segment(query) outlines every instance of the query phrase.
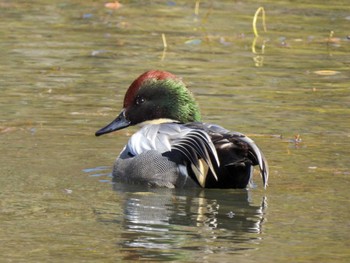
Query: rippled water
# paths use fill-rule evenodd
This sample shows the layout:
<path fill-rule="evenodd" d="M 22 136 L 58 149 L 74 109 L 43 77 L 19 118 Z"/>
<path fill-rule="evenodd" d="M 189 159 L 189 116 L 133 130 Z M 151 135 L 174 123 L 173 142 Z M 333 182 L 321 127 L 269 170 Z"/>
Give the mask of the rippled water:
<path fill-rule="evenodd" d="M 304 2 L 272 1 L 200 1 L 197 15 L 194 1 L 125 1 L 120 9 L 112 10 L 97 1 L 38 1 L 30 2 L 0 1 L 0 72 L 0 145 L 1 149 L 0 178 L 0 261 L 30 262 L 95 261 L 107 262 L 129 260 L 199 262 L 348 262 L 350 257 L 349 246 L 349 206 L 350 88 L 350 45 L 349 34 L 350 10 L 346 1 L 336 1 L 326 5 L 323 1 Z M 229 129 L 242 132 L 253 138 L 263 150 L 269 161 L 271 175 L 268 190 L 263 189 L 259 177 L 255 178 L 257 188 L 245 190 L 189 190 L 149 189 L 144 187 L 112 184 L 111 171 L 114 160 L 136 127 L 96 139 L 94 132 L 112 120 L 120 110 L 124 93 L 131 81 L 144 71 L 156 68 L 170 71 L 182 77 L 195 95 L 201 107 L 204 121 L 217 123 Z M 252 28 L 253 15 L 259 6 L 264 6 L 266 13 L 267 32 L 263 32 L 260 17 L 258 21 L 259 38 L 254 40 Z M 163 47 L 162 33 L 167 41 L 167 49 Z"/>

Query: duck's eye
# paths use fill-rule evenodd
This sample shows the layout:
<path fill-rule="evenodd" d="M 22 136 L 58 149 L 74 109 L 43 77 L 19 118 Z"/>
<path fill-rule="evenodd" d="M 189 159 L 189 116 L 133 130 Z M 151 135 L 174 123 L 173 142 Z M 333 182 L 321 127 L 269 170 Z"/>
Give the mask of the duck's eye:
<path fill-rule="evenodd" d="M 138 105 L 142 104 L 145 100 L 143 97 L 139 96 L 138 96 L 135 101 L 136 105 Z"/>

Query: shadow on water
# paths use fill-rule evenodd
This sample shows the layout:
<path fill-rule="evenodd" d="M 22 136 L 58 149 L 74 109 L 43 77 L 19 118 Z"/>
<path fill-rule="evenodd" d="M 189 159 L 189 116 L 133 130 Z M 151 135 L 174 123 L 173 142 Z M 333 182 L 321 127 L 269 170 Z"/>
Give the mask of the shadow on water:
<path fill-rule="evenodd" d="M 255 248 L 262 241 L 260 236 L 265 218 L 266 198 L 263 197 L 260 205 L 252 205 L 249 190 L 173 189 L 146 189 L 142 186 L 114 184 L 114 190 L 121 196 L 124 213 L 121 221 L 117 220 L 118 226 L 122 227 L 121 236 L 117 245 L 124 259 L 146 259 L 169 260 L 191 258 L 192 253 L 196 254 L 200 251 L 204 254 L 220 253 L 231 254 Z"/>

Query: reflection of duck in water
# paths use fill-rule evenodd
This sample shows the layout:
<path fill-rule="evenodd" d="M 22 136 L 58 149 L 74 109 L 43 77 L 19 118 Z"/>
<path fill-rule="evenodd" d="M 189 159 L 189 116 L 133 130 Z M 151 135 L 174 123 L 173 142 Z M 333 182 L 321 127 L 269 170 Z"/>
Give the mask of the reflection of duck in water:
<path fill-rule="evenodd" d="M 249 190 L 218 190 L 186 189 L 172 190 L 160 188 L 154 188 L 144 193 L 144 186 L 114 184 L 115 189 L 124 201 L 124 218 L 121 231 L 121 240 L 118 245 L 125 256 L 129 258 L 141 258 L 154 257 L 168 259 L 175 259 L 189 251 L 205 251 L 209 253 L 223 252 L 228 253 L 235 253 L 239 250 L 256 248 L 256 244 L 260 242 L 260 235 L 264 218 L 265 198 L 259 206 L 250 204 Z"/>
<path fill-rule="evenodd" d="M 268 170 L 267 163 L 262 152 L 250 138 L 238 132 L 231 132 L 217 125 L 200 122 L 200 115 L 198 107 L 193 97 L 182 81 L 170 73 L 162 71 L 148 71 L 135 80 L 131 85 L 125 95 L 123 108 L 121 113 L 113 122 L 96 132 L 97 136 L 127 127 L 132 125 L 141 124 L 142 128 L 132 136 L 116 161 L 113 171 L 113 175 L 116 181 L 124 181 L 172 188 L 188 186 L 199 186 L 207 188 L 244 188 L 250 183 L 253 172 L 253 166 L 258 164 L 265 188 L 268 180 Z"/>

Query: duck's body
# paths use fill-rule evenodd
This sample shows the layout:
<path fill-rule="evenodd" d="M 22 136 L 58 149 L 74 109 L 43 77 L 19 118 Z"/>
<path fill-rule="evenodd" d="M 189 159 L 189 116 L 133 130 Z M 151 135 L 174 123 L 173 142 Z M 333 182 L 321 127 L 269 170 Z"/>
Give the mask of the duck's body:
<path fill-rule="evenodd" d="M 262 153 L 252 140 L 243 134 L 236 132 L 231 132 L 217 125 L 199 122 L 200 116 L 197 104 L 183 82 L 170 73 L 161 71 L 148 71 L 135 80 L 127 91 L 124 101 L 124 108 L 118 117 L 111 123 L 96 133 L 97 136 L 135 124 L 142 124 L 142 128 L 131 137 L 116 161 L 113 170 L 113 175 L 116 181 L 145 184 L 164 187 L 192 187 L 199 186 L 209 188 L 245 188 L 250 183 L 253 173 L 253 166 L 258 164 L 263 181 L 264 187 L 266 187 L 268 178 L 268 169 L 266 161 Z"/>

